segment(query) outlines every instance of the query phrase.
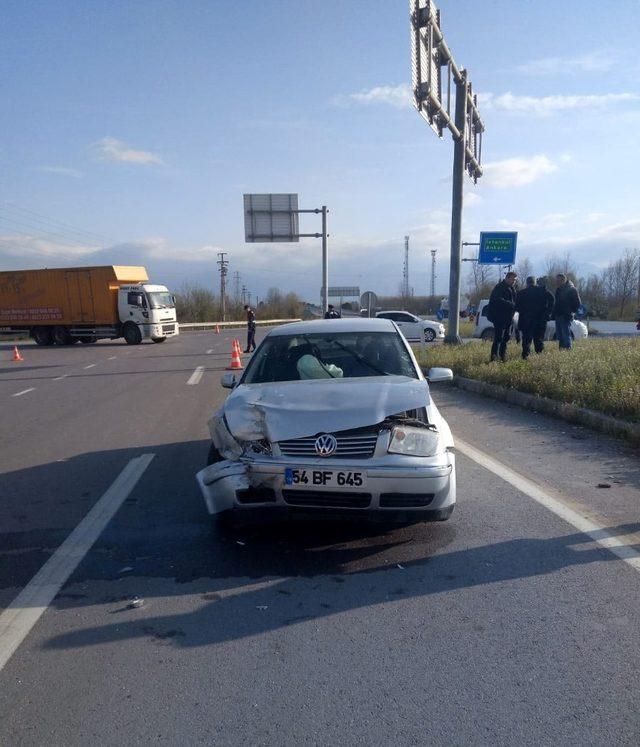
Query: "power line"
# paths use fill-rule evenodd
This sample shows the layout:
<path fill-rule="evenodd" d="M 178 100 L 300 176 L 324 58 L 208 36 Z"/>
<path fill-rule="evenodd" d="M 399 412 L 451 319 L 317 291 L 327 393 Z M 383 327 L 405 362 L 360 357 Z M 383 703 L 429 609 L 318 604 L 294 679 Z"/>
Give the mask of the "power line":
<path fill-rule="evenodd" d="M 3 202 L 3 209 L 7 209 L 15 211 L 19 213 L 27 214 L 29 220 L 35 221 L 40 224 L 48 224 L 57 229 L 62 229 L 67 233 L 73 233 L 85 236 L 90 236 L 103 242 L 110 243 L 119 243 L 119 241 L 111 237 L 106 236 L 99 233 L 80 228 L 71 224 L 50 217 L 27 208 L 22 207 L 10 202 Z M 17 216 L 24 218 L 24 216 Z"/>
<path fill-rule="evenodd" d="M 88 241 L 83 241 L 78 238 L 61 233 L 45 230 L 39 227 L 35 227 L 27 223 L 2 216 L 0 216 L 0 221 L 8 225 L 8 229 L 26 237 L 52 240 L 69 245 L 88 246 L 97 246 L 96 240 Z M 18 230 L 14 227 L 17 226 Z M 28 233 L 24 230 L 27 229 Z"/>

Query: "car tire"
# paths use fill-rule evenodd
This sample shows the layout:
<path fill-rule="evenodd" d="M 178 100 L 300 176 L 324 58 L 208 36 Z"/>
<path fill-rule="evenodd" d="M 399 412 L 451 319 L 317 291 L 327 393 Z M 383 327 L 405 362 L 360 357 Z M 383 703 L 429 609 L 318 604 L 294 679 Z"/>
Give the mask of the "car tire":
<path fill-rule="evenodd" d="M 485 341 L 493 342 L 494 340 L 495 335 L 495 331 L 493 327 L 483 330 L 483 331 L 481 335 L 481 339 Z"/>
<path fill-rule="evenodd" d="M 125 340 L 128 345 L 137 345 L 141 343 L 142 339 L 142 335 L 137 325 L 132 323 L 128 323 L 124 325 L 123 335 Z"/>
<path fill-rule="evenodd" d="M 157 338 L 152 338 L 152 342 L 158 344 L 163 343 L 165 342 L 167 338 L 165 337 L 161 337 Z"/>
<path fill-rule="evenodd" d="M 424 336 L 425 342 L 432 342 L 435 340 L 436 334 L 434 330 L 429 328 L 428 328 L 424 330 Z"/>

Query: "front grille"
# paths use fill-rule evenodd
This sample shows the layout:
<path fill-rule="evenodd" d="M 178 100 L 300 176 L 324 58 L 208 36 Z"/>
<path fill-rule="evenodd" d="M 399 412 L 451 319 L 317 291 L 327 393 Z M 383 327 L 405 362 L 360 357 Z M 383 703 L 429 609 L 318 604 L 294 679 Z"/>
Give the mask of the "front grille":
<path fill-rule="evenodd" d="M 276 495 L 274 489 L 262 487 L 263 488 L 251 488 L 236 491 L 236 498 L 238 502 L 244 505 L 251 504 L 272 503 L 276 502 Z"/>
<path fill-rule="evenodd" d="M 173 324 L 163 324 L 162 327 L 162 331 L 164 332 L 173 333 L 175 330 L 175 325 Z"/>
<path fill-rule="evenodd" d="M 377 443 L 378 431 L 368 428 L 341 432 L 333 434 L 337 441 L 336 451 L 329 457 L 322 457 L 328 459 L 334 458 L 355 459 L 367 459 L 372 457 Z M 279 445 L 282 455 L 296 457 L 318 457 L 315 446 L 317 436 L 281 441 Z"/>
<path fill-rule="evenodd" d="M 428 506 L 432 501 L 435 494 L 413 494 L 391 493 L 384 493 L 380 495 L 380 507 L 385 508 L 414 508 Z"/>
<path fill-rule="evenodd" d="M 287 490 L 283 490 L 282 494 L 285 501 L 288 505 L 297 506 L 334 507 L 332 508 L 366 508 L 370 505 L 371 499 L 371 494 L 367 493 L 347 493 L 327 491 Z"/>

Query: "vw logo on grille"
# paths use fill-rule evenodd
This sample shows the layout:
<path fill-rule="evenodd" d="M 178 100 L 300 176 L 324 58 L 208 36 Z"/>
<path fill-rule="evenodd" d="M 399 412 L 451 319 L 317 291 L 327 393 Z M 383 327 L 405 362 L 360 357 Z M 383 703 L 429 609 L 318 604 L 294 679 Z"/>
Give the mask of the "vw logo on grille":
<path fill-rule="evenodd" d="M 325 434 L 318 437 L 315 442 L 315 449 L 318 455 L 324 457 L 329 457 L 337 450 L 337 440 L 332 434 Z"/>

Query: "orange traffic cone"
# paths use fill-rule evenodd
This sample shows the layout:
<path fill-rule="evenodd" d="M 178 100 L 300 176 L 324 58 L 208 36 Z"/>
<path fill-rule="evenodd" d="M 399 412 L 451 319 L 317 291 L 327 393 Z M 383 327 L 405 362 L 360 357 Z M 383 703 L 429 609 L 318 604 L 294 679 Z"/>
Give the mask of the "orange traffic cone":
<path fill-rule="evenodd" d="M 19 351 L 17 346 L 14 346 L 12 361 L 16 362 L 20 362 L 24 360 L 20 352 Z"/>
<path fill-rule="evenodd" d="M 243 352 L 240 343 L 240 342 L 236 337 L 233 342 L 234 346 L 237 351 L 238 355 L 241 356 Z"/>
<path fill-rule="evenodd" d="M 215 327 L 215 334 L 220 334 L 220 328 L 218 324 L 216 324 Z"/>
<path fill-rule="evenodd" d="M 232 351 L 231 362 L 227 369 L 228 370 L 239 370 L 244 368 L 241 361 L 240 354 L 238 348 L 235 344 L 236 340 L 232 344 Z"/>

